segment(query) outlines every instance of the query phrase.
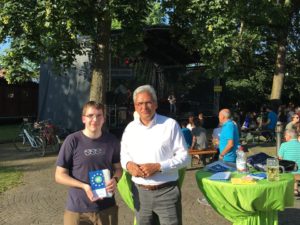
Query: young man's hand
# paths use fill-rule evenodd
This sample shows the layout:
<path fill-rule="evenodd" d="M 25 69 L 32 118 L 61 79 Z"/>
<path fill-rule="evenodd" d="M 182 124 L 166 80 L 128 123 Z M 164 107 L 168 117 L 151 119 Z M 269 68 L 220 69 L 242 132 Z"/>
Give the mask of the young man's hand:
<path fill-rule="evenodd" d="M 92 190 L 89 184 L 83 184 L 83 189 L 86 193 L 87 197 L 89 198 L 89 200 L 93 202 L 98 200 L 103 198 L 95 198 L 93 194 Z"/>
<path fill-rule="evenodd" d="M 117 180 L 116 182 L 115 178 L 114 178 L 110 179 L 110 180 L 106 182 L 106 191 L 109 193 L 115 193 L 115 191 L 117 187 Z"/>

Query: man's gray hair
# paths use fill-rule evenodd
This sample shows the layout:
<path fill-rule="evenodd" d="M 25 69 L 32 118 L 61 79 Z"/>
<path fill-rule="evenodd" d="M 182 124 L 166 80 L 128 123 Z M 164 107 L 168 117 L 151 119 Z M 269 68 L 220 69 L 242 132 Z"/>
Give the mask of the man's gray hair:
<path fill-rule="evenodd" d="M 295 130 L 296 129 L 289 129 L 285 130 L 285 132 L 289 137 L 290 135 L 291 139 L 297 139 L 297 134 Z"/>
<path fill-rule="evenodd" d="M 154 89 L 151 85 L 144 85 L 142 86 L 138 86 L 140 87 L 136 88 L 133 94 L 133 101 L 135 104 L 136 95 L 142 92 L 147 92 L 151 94 L 152 98 L 152 99 L 156 104 L 157 102 L 157 97 L 156 93 Z"/>
<path fill-rule="evenodd" d="M 221 110 L 221 114 L 226 118 L 229 119 L 231 118 L 231 113 L 229 109 L 225 109 Z"/>

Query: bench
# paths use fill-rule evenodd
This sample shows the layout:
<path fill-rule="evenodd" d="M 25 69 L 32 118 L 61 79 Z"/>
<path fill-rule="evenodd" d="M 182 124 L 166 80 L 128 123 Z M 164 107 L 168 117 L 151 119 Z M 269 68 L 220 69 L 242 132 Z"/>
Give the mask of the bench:
<path fill-rule="evenodd" d="M 242 131 L 244 134 L 245 138 L 247 138 L 247 134 L 251 134 L 252 143 L 258 143 L 271 142 L 275 140 L 274 133 L 272 131 L 268 130 L 246 130 Z M 263 135 L 266 135 L 266 133 L 269 137 L 269 139 L 268 139 Z M 261 140 L 261 137 L 264 137 L 265 140 Z"/>
<path fill-rule="evenodd" d="M 213 161 L 215 155 L 219 153 L 218 152 L 216 149 L 210 148 L 205 149 L 200 150 L 194 149 L 189 149 L 189 154 L 191 157 L 191 168 L 193 165 L 193 156 L 198 155 L 196 156 L 201 156 L 206 155 L 210 156 L 212 162 L 212 159 Z"/>

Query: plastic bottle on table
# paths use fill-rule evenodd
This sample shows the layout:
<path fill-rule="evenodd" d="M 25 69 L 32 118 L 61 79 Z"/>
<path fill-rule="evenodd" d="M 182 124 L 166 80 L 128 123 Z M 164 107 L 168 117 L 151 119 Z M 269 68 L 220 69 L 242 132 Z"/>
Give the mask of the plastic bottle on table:
<path fill-rule="evenodd" d="M 243 147 L 239 145 L 237 150 L 236 153 L 237 156 L 236 161 L 236 167 L 238 172 L 243 173 L 247 172 L 247 163 L 246 165 L 247 158 L 245 152 L 243 151 Z"/>

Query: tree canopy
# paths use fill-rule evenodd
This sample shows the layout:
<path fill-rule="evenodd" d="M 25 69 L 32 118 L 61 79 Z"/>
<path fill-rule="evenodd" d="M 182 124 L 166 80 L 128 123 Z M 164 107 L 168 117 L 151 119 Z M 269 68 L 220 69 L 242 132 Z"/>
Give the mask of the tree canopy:
<path fill-rule="evenodd" d="M 225 82 L 227 91 L 241 94 L 233 95 L 232 100 L 242 95 L 254 101 L 261 99 L 280 99 L 283 88 L 283 98 L 296 98 L 300 92 L 299 76 L 300 42 L 300 2 L 296 0 L 168 0 L 161 1 L 131 0 L 39 0 L 35 1 L 29 0 L 18 1 L 10 0 L 1 0 L 0 5 L 0 43 L 5 41 L 8 36 L 11 40 L 11 47 L 1 59 L 1 64 L 7 71 L 6 79 L 10 82 L 19 82 L 38 75 L 38 68 L 40 64 L 50 59 L 58 70 L 68 69 L 78 54 L 89 54 L 91 61 L 91 86 L 90 99 L 103 101 L 106 89 L 106 79 L 108 72 L 108 60 L 109 52 L 114 50 L 110 43 L 111 27 L 122 29 L 122 41 L 118 41 L 118 46 L 126 50 L 126 54 L 136 56 L 143 48 L 143 28 L 150 24 L 161 23 L 167 20 L 174 35 L 180 38 L 182 44 L 192 51 L 198 51 L 207 76 L 212 78 L 219 77 Z M 80 41 L 82 37 L 89 37 L 89 50 Z"/>
<path fill-rule="evenodd" d="M 23 81 L 33 76 L 37 76 L 38 70 L 31 65 L 38 66 L 42 63 L 50 59 L 58 69 L 66 69 L 70 67 L 78 54 L 89 54 L 91 58 L 92 75 L 90 99 L 104 101 L 105 85 L 108 68 L 108 58 L 110 43 L 110 36 L 112 19 L 115 18 L 120 27 L 125 29 L 123 45 L 135 45 L 141 41 L 142 30 L 146 23 L 146 18 L 150 11 L 149 4 L 153 1 L 139 0 L 71 0 L 39 0 L 35 1 L 29 0 L 20 1 L 8 0 L 2 0 L 0 4 L 1 9 L 0 14 L 0 44 L 9 36 L 11 39 L 11 46 L 6 55 L 2 57 L 1 63 L 7 72 L 6 78 L 10 83 Z M 82 45 L 80 37 L 89 36 L 89 49 Z"/>
<path fill-rule="evenodd" d="M 290 96 L 297 93 L 299 97 L 300 89 L 296 82 L 287 82 L 292 78 L 296 78 L 299 65 L 299 30 L 300 26 L 299 21 L 299 1 L 294 0 L 239 0 L 235 1 L 225 0 L 175 0 L 173 1 L 164 1 L 165 8 L 171 7 L 175 10 L 169 10 L 170 22 L 176 34 L 180 36 L 183 44 L 192 50 L 197 49 L 200 53 L 201 61 L 205 66 L 205 71 L 208 76 L 213 77 L 221 77 L 226 83 L 226 89 L 239 91 L 239 93 L 248 93 L 251 89 L 253 94 L 244 96 L 252 97 L 254 101 L 262 98 L 265 99 L 271 98 L 276 99 L 281 99 L 281 88 L 283 84 L 283 78 L 286 73 L 286 85 L 282 88 L 287 89 L 287 84 L 295 86 L 286 94 Z M 261 98 L 257 98 L 258 94 Z"/>

